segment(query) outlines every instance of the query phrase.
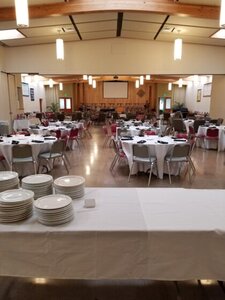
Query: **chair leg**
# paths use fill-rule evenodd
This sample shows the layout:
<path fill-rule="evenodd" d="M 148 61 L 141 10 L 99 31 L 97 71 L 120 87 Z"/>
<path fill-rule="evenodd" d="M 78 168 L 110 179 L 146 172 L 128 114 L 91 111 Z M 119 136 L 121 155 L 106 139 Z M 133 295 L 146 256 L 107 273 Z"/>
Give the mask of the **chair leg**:
<path fill-rule="evenodd" d="M 171 180 L 170 166 L 169 161 L 168 160 L 167 163 L 168 170 L 169 180 L 170 185 L 172 183 Z"/>
<path fill-rule="evenodd" d="M 132 166 L 131 166 L 128 178 L 128 182 L 130 182 L 130 178 L 132 171 L 133 167 L 133 163 L 132 162 Z"/>
<path fill-rule="evenodd" d="M 148 187 L 150 185 L 152 173 L 153 167 L 153 163 L 151 163 L 150 171 L 149 176 L 148 183 Z"/>
<path fill-rule="evenodd" d="M 33 161 L 33 163 L 34 173 L 37 174 L 37 166 L 36 161 Z"/>
<path fill-rule="evenodd" d="M 67 164 L 66 165 L 66 161 L 63 155 L 62 158 L 63 162 L 68 174 L 69 174 L 69 170 Z"/>
<path fill-rule="evenodd" d="M 118 155 L 116 154 L 114 157 L 112 162 L 110 166 L 110 170 L 112 171 L 118 159 Z"/>

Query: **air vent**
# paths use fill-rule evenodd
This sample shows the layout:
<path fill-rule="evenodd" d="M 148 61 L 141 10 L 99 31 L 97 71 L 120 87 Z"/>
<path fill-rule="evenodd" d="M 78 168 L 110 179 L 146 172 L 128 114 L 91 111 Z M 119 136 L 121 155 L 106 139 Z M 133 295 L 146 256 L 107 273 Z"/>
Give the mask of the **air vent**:
<path fill-rule="evenodd" d="M 162 32 L 168 32 L 166 33 L 170 32 L 173 32 L 175 28 L 171 26 L 164 26 L 162 30 Z"/>
<path fill-rule="evenodd" d="M 75 31 L 73 26 L 66 26 L 68 27 L 64 27 L 62 28 L 63 32 L 68 32 L 66 33 L 70 32 L 74 32 Z"/>

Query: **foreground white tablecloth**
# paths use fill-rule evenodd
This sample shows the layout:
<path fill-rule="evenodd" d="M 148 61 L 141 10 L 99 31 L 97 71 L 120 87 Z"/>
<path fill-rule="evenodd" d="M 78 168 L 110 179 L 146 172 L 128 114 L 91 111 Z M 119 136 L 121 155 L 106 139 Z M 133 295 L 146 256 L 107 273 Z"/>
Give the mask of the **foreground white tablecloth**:
<path fill-rule="evenodd" d="M 49 227 L 39 224 L 35 215 L 28 220 L 15 224 L 0 225 L 0 275 L 60 278 L 95 279 L 141 279 L 145 278 L 167 280 L 212 279 L 225 280 L 225 190 L 159 189 L 142 188 L 86 188 L 85 198 L 95 198 L 97 204 L 95 208 L 83 209 L 83 200 L 74 201 L 75 218 L 71 223 L 53 227 Z"/>

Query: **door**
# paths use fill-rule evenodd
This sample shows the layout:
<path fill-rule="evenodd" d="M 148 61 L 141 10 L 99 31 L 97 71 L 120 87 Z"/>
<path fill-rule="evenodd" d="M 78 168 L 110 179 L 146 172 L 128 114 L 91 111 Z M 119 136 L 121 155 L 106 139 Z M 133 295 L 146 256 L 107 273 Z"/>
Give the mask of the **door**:
<path fill-rule="evenodd" d="M 166 112 L 170 112 L 171 110 L 171 98 L 169 97 L 160 97 L 159 100 L 159 111 Z"/>
<path fill-rule="evenodd" d="M 72 98 L 67 97 L 65 98 L 59 98 L 59 108 L 61 112 L 69 113 L 72 112 Z"/>

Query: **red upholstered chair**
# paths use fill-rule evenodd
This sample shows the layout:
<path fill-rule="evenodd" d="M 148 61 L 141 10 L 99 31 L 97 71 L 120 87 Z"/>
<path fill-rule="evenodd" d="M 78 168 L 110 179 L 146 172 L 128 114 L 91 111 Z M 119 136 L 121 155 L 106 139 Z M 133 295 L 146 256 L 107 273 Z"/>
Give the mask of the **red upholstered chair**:
<path fill-rule="evenodd" d="M 112 138 L 113 147 L 115 154 L 115 155 L 112 162 L 110 166 L 110 170 L 113 171 L 113 169 L 117 162 L 120 163 L 122 160 L 127 162 L 127 158 L 125 153 L 123 151 L 118 142 L 113 139 Z"/>
<path fill-rule="evenodd" d="M 80 149 L 79 139 L 78 141 L 79 137 L 79 129 L 77 128 L 72 128 L 70 131 L 68 139 L 68 142 L 72 141 L 70 142 L 73 143 L 73 141 L 76 141 L 77 144 Z M 70 145 L 71 147 L 72 150 L 72 144 Z"/>
<path fill-rule="evenodd" d="M 61 130 L 59 129 L 58 128 L 55 132 L 57 140 L 58 139 L 62 138 L 61 137 Z"/>
<path fill-rule="evenodd" d="M 188 134 L 186 133 L 177 133 L 176 136 L 176 138 L 188 139 Z"/>
<path fill-rule="evenodd" d="M 146 130 L 145 133 L 147 135 L 156 135 L 155 131 L 150 130 Z"/>
<path fill-rule="evenodd" d="M 206 132 L 206 134 L 204 138 L 204 142 L 205 148 L 207 148 L 206 145 L 207 141 L 213 141 L 217 142 L 217 149 L 218 147 L 219 133 L 219 129 L 215 127 L 216 128 L 211 128 L 209 127 Z"/>

